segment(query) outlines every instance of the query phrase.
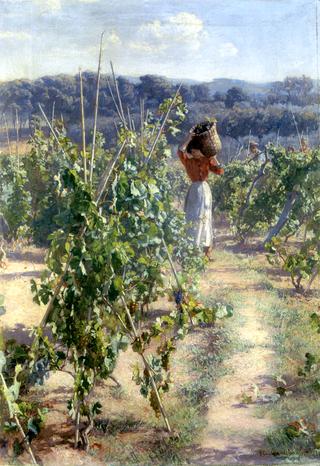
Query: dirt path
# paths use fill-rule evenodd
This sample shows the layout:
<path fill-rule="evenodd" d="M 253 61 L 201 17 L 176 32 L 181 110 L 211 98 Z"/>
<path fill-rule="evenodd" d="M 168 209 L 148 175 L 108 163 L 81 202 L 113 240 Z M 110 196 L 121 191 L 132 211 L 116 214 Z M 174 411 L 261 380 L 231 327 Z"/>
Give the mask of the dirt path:
<path fill-rule="evenodd" d="M 258 309 L 258 302 L 262 302 L 267 292 L 260 289 L 258 284 L 254 280 L 246 279 L 245 274 L 237 269 L 227 265 L 219 270 L 213 270 L 214 274 L 219 277 L 219 283 L 207 284 L 213 294 L 217 286 L 231 287 L 237 290 L 241 297 L 241 303 L 236 311 L 235 320 L 231 325 L 238 335 L 238 349 L 225 363 L 226 375 L 221 378 L 216 387 L 216 394 L 209 403 L 207 417 L 208 426 L 204 434 L 200 448 L 196 455 L 196 463 L 205 465 L 220 464 L 271 464 L 275 458 L 262 456 L 263 442 L 267 432 L 273 425 L 271 419 L 257 417 L 256 409 L 261 403 L 268 402 L 270 396 L 275 393 L 272 376 L 271 362 L 275 356 L 271 344 L 271 329 L 265 324 L 264 317 Z"/>
<path fill-rule="evenodd" d="M 267 326 L 264 316 L 258 305 L 267 299 L 268 291 L 260 286 L 258 278 L 246 273 L 239 265 L 239 260 L 232 264 L 232 255 L 221 257 L 206 271 L 205 282 L 202 287 L 203 294 L 215 297 L 222 288 L 231 289 L 240 301 L 236 308 L 235 317 L 230 320 L 230 330 L 237 344 L 236 351 L 224 362 L 226 374 L 219 381 L 216 387 L 216 393 L 209 403 L 207 416 L 208 426 L 204 433 L 200 447 L 192 454 L 194 463 L 206 465 L 257 464 L 270 464 L 276 461 L 271 457 L 261 456 L 261 451 L 266 433 L 273 425 L 271 419 L 258 417 L 256 411 L 263 397 L 276 393 L 272 381 L 271 363 L 275 357 L 271 344 L 272 329 Z M 0 324 L 7 338 L 14 337 L 22 342 L 28 335 L 28 329 L 38 321 L 44 309 L 33 303 L 29 283 L 30 278 L 38 278 L 43 266 L 43 252 L 32 251 L 25 255 L 11 255 L 7 270 L 1 273 L 0 293 L 5 294 L 7 313 L 0 318 Z M 116 374 L 126 387 L 125 400 L 117 400 L 105 393 L 100 395 L 108 408 L 108 414 L 112 411 L 135 412 L 136 403 L 151 416 L 150 408 L 138 392 L 138 388 L 132 383 L 130 366 L 123 367 L 120 361 Z M 74 451 L 64 445 L 57 449 L 57 442 L 54 437 L 55 451 L 47 451 L 47 430 L 45 444 L 41 455 L 47 464 L 54 460 L 66 458 L 65 464 L 74 464 Z M 61 374 L 55 374 L 49 380 L 42 395 L 48 400 L 65 393 L 71 381 L 61 378 Z M 54 410 L 48 419 L 47 425 L 52 429 L 58 420 L 64 421 L 66 416 L 65 409 L 65 399 L 54 399 Z M 62 434 L 70 434 L 71 424 L 67 423 L 61 430 Z M 243 402 L 247 398 L 252 397 L 252 403 Z M 134 361 L 127 355 L 128 364 Z"/>

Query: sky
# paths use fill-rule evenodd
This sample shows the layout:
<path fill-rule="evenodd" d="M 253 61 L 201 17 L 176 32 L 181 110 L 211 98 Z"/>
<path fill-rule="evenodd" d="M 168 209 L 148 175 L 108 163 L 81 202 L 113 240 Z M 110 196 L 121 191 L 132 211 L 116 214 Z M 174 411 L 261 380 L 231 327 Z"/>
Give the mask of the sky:
<path fill-rule="evenodd" d="M 316 43 L 316 1 L 318 5 L 320 23 L 320 0 L 120 0 L 0 0 L 0 81 L 22 78 L 34 78 L 45 75 L 64 73 L 76 74 L 80 66 L 84 70 L 96 70 L 100 35 L 105 30 L 103 56 L 103 72 L 109 72 L 109 60 L 113 61 L 117 74 L 136 76 L 147 74 L 156 74 L 169 77 L 208 81 L 217 78 L 232 78 L 258 82 L 280 80 L 288 76 L 317 76 Z"/>

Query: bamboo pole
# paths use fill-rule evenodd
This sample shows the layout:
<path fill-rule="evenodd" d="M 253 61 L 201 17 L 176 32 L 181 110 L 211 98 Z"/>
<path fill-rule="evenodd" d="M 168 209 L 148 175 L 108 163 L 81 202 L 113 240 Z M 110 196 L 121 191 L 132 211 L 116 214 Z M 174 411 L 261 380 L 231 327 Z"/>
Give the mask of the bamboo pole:
<path fill-rule="evenodd" d="M 104 172 L 101 177 L 96 195 L 96 202 L 99 203 L 104 192 L 108 182 L 116 164 L 122 153 L 127 142 L 125 139 L 114 159 L 110 161 Z"/>
<path fill-rule="evenodd" d="M 171 111 L 178 95 L 181 87 L 182 85 L 182 83 L 181 83 L 178 88 L 173 98 L 166 114 L 161 125 L 157 135 L 153 143 L 151 148 L 147 159 L 147 163 L 149 162 L 151 158 L 157 143 L 160 137 L 168 118 Z"/>
<path fill-rule="evenodd" d="M 106 78 L 109 91 L 114 104 L 119 118 L 125 128 L 126 126 L 126 122 L 124 121 L 123 120 L 120 110 L 117 103 L 113 92 L 112 89 L 110 82 L 108 77 Z"/>
<path fill-rule="evenodd" d="M 80 408 L 81 407 L 77 406 L 75 420 L 75 432 L 74 447 L 75 449 L 78 448 L 79 441 L 80 421 Z"/>
<path fill-rule="evenodd" d="M 6 116 L 4 112 L 3 116 L 5 127 L 6 132 L 7 142 L 9 153 L 10 156 L 12 156 L 12 153 L 10 139 L 8 126 Z"/>
<path fill-rule="evenodd" d="M 55 113 L 55 101 L 54 101 L 52 106 L 52 110 L 51 121 L 52 126 L 54 125 Z"/>
<path fill-rule="evenodd" d="M 133 130 L 132 121 L 131 117 L 130 112 L 129 106 L 127 106 L 127 108 L 128 122 L 130 131 L 132 131 Z"/>
<path fill-rule="evenodd" d="M 19 123 L 18 110 L 16 107 L 15 117 L 16 116 L 16 151 L 17 163 L 18 171 L 20 167 L 19 150 Z"/>
<path fill-rule="evenodd" d="M 101 73 L 102 51 L 103 47 L 103 42 L 104 32 L 102 32 L 100 39 L 100 43 L 99 58 L 97 76 L 96 93 L 94 113 L 94 124 L 93 131 L 92 150 L 90 164 L 90 171 L 89 180 L 92 185 L 93 170 L 93 167 L 95 155 L 96 138 L 97 126 L 98 113 L 99 101 L 100 83 Z"/>
<path fill-rule="evenodd" d="M 144 99 L 140 99 L 140 130 L 141 142 L 141 146 L 143 149 L 144 141 Z"/>
<path fill-rule="evenodd" d="M 115 87 L 117 96 L 118 97 L 119 107 L 121 115 L 126 127 L 127 127 L 126 120 L 123 109 L 122 102 L 120 94 L 117 80 L 115 74 L 113 64 L 114 63 L 110 62 L 111 69 Z"/>
<path fill-rule="evenodd" d="M 82 72 L 80 68 L 79 70 L 80 92 L 80 99 L 81 115 L 81 119 L 82 141 L 82 154 L 83 158 L 84 180 L 86 184 L 87 182 L 87 169 L 86 148 L 86 132 L 85 123 L 84 102 L 83 85 Z"/>
<path fill-rule="evenodd" d="M 317 83 L 316 87 L 317 97 L 317 113 L 318 133 L 318 146 L 320 143 L 320 84 L 319 80 L 320 80 L 319 58 L 319 35 L 318 14 L 318 0 L 315 0 L 315 19 L 316 25 L 315 23 L 316 29 L 316 69 Z"/>
<path fill-rule="evenodd" d="M 114 126 L 116 130 L 117 135 L 118 139 L 120 135 L 117 125 L 117 124 L 115 120 L 113 120 Z"/>
<path fill-rule="evenodd" d="M 166 252 L 171 268 L 177 284 L 178 288 L 181 290 L 182 288 L 178 275 L 173 262 L 172 258 L 170 254 L 166 243 L 163 236 L 162 237 L 162 242 Z"/>
<path fill-rule="evenodd" d="M 251 127 L 249 132 L 248 143 L 247 150 L 246 159 L 249 155 L 250 150 L 251 134 Z"/>
<path fill-rule="evenodd" d="M 66 154 L 64 150 L 63 147 L 60 142 L 54 129 L 44 111 L 40 103 L 38 105 L 41 112 L 51 132 L 54 137 L 54 138 L 61 149 L 63 152 L 65 156 Z"/>
<path fill-rule="evenodd" d="M 16 413 L 14 411 L 13 416 L 14 420 L 22 437 L 24 443 L 26 444 L 28 452 L 32 460 L 32 464 L 38 465 L 37 460 L 36 462 L 35 456 L 30 443 L 22 427 L 18 417 Z M 0 371 L 0 376 L 3 386 L 6 391 L 9 391 L 9 389 L 2 373 Z"/>
<path fill-rule="evenodd" d="M 292 116 L 293 120 L 296 130 L 299 142 L 300 150 L 302 150 L 302 142 L 300 133 L 298 127 L 295 116 L 292 110 L 293 109 L 290 109 L 291 111 Z"/>
<path fill-rule="evenodd" d="M 160 410 L 165 423 L 167 429 L 170 434 L 172 431 L 168 418 L 167 414 L 164 407 L 157 387 L 154 378 L 152 374 L 152 369 L 144 354 L 140 354 L 144 364 L 146 370 L 147 370 L 151 383 L 153 389 L 156 395 Z M 139 336 L 127 305 L 123 296 L 121 296 L 121 300 L 123 305 L 130 325 L 134 335 L 137 339 Z"/>

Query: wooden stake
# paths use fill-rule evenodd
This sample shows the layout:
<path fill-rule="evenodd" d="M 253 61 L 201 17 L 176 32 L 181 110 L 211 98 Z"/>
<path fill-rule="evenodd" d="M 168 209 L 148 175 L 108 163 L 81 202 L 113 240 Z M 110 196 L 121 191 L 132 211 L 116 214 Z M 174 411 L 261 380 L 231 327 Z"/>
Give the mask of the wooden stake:
<path fill-rule="evenodd" d="M 133 130 L 132 121 L 130 113 L 129 105 L 127 108 L 128 119 L 130 132 L 131 131 Z"/>
<path fill-rule="evenodd" d="M 108 76 L 107 79 L 107 83 L 109 90 L 111 96 L 117 112 L 119 118 L 122 123 L 123 123 L 124 127 L 126 127 L 126 123 L 127 122 L 123 121 L 121 113 L 115 98 L 113 93 L 111 85 Z"/>
<path fill-rule="evenodd" d="M 55 101 L 54 101 L 52 106 L 52 110 L 51 121 L 52 126 L 54 125 L 55 113 Z"/>
<path fill-rule="evenodd" d="M 10 156 L 12 156 L 11 146 L 9 132 L 6 116 L 4 113 L 3 116 L 5 127 L 6 132 L 7 142 L 9 153 Z"/>
<path fill-rule="evenodd" d="M 89 180 L 92 185 L 93 169 L 95 154 L 96 137 L 97 125 L 98 111 L 99 101 L 100 81 L 101 73 L 101 66 L 102 56 L 103 40 L 104 32 L 102 32 L 100 39 L 100 46 L 99 55 L 98 70 L 97 75 L 96 94 L 95 102 L 94 117 L 94 122 L 93 133 L 92 150 L 90 164 L 90 173 Z"/>
<path fill-rule="evenodd" d="M 22 437 L 24 443 L 26 444 L 28 452 L 32 460 L 32 464 L 38 465 L 30 443 L 22 427 L 18 417 L 16 413 L 13 413 L 13 417 L 15 422 Z M 9 391 L 9 389 L 2 373 L 0 373 L 1 383 L 2 381 L 3 386 L 6 391 Z"/>
<path fill-rule="evenodd" d="M 160 410 L 164 420 L 167 429 L 170 434 L 172 430 L 164 407 L 157 387 L 154 378 L 152 374 L 152 369 L 144 354 L 140 354 L 144 364 L 145 368 L 148 372 L 149 378 L 150 378 L 152 387 L 156 395 Z M 125 310 L 126 314 L 134 335 L 136 339 L 139 336 L 127 305 L 123 296 L 121 296 L 121 300 Z"/>
<path fill-rule="evenodd" d="M 157 143 L 160 137 L 168 118 L 171 111 L 178 95 L 181 87 L 182 85 L 182 83 L 181 83 L 178 88 L 174 96 L 166 114 L 164 118 L 160 128 L 157 135 L 151 148 L 147 159 L 147 163 L 149 162 L 151 158 Z"/>
<path fill-rule="evenodd" d="M 123 109 L 122 102 L 120 94 L 117 80 L 114 71 L 113 64 L 114 63 L 110 62 L 112 74 L 116 91 L 118 99 L 120 112 L 123 120 L 125 124 L 125 127 L 127 127 L 126 120 Z"/>
<path fill-rule="evenodd" d="M 141 146 L 143 149 L 144 141 L 144 100 L 142 99 L 140 99 L 140 128 L 141 142 Z"/>
<path fill-rule="evenodd" d="M 300 150 L 302 150 L 302 144 L 301 135 L 300 135 L 298 127 L 295 116 L 291 108 L 291 112 L 294 123 L 296 130 L 299 142 Z"/>
<path fill-rule="evenodd" d="M 16 151 L 17 161 L 18 171 L 20 167 L 19 152 L 19 122 L 18 111 L 16 107 Z"/>
<path fill-rule="evenodd" d="M 178 275 L 173 262 L 172 258 L 170 254 L 166 243 L 163 236 L 162 237 L 162 242 L 165 249 L 171 268 L 177 284 L 178 288 L 181 290 L 182 288 Z"/>
<path fill-rule="evenodd" d="M 65 155 L 67 155 L 66 154 L 61 144 L 53 127 L 47 117 L 40 103 L 38 105 L 41 112 L 51 132 L 54 137 L 54 138 L 61 149 Z"/>
<path fill-rule="evenodd" d="M 82 154 L 83 158 L 84 180 L 86 184 L 87 182 L 87 169 L 86 148 L 86 137 L 85 120 L 84 105 L 83 84 L 82 73 L 81 69 L 79 69 L 80 91 L 80 99 L 81 115 L 81 119 L 82 141 Z"/>
<path fill-rule="evenodd" d="M 104 172 L 101 177 L 100 180 L 96 195 L 96 202 L 99 203 L 107 185 L 111 175 L 117 162 L 121 155 L 127 142 L 127 140 L 125 140 L 122 144 L 119 150 L 114 159 L 110 161 Z"/>

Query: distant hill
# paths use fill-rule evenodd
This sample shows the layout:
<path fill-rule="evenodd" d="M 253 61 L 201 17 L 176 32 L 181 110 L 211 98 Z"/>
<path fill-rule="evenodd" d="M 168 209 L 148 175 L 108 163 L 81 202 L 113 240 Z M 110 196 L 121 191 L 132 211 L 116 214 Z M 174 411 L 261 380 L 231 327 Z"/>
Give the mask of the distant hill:
<path fill-rule="evenodd" d="M 212 95 L 216 92 L 221 92 L 225 93 L 229 89 L 233 87 L 239 87 L 245 92 L 250 95 L 263 95 L 267 93 L 272 86 L 272 82 L 260 83 L 236 79 L 226 78 L 216 78 L 209 82 L 205 81 L 201 81 L 185 78 L 167 78 L 166 76 L 162 76 L 158 76 L 165 79 L 174 85 L 182 83 L 185 85 L 190 85 L 207 84 L 209 88 L 210 94 Z M 140 77 L 122 76 L 127 79 L 134 84 L 138 84 L 140 81 Z"/>
<path fill-rule="evenodd" d="M 270 89 L 272 85 L 271 81 L 270 83 L 258 83 L 235 79 L 222 78 L 218 78 L 208 83 L 210 91 L 213 95 L 216 92 L 225 92 L 229 89 L 233 87 L 239 87 L 245 92 L 249 94 L 266 94 Z"/>

